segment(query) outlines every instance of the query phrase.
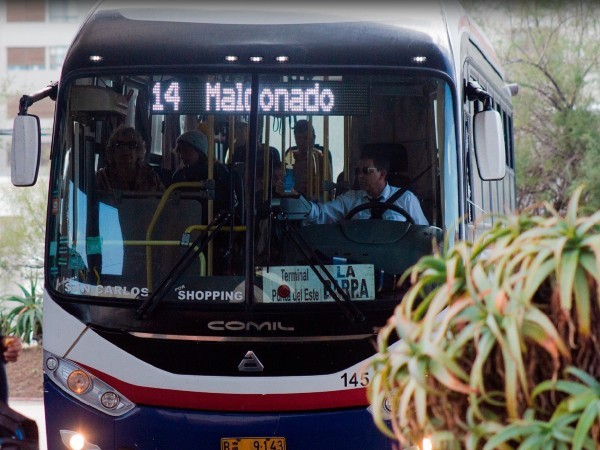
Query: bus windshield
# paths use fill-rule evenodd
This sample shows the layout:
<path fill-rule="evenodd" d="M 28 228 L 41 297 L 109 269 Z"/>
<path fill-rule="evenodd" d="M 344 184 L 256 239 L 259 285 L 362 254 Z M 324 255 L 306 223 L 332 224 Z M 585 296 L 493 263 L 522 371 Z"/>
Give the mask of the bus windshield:
<path fill-rule="evenodd" d="M 421 72 L 397 74 L 293 73 L 225 73 L 141 73 L 89 76 L 72 80 L 61 88 L 55 142 L 47 269 L 51 288 L 63 298 L 79 300 L 105 298 L 119 301 L 144 300 L 170 279 L 163 301 L 193 305 L 236 304 L 262 304 L 269 307 L 333 303 L 337 291 L 362 306 L 402 298 L 401 274 L 421 256 L 431 252 L 434 239 L 441 240 L 445 212 L 440 192 L 457 180 L 442 180 L 443 165 L 453 163 L 455 122 L 448 82 Z M 388 186 L 387 197 L 399 190 L 400 208 L 388 205 L 355 209 L 367 194 L 369 179 L 383 176 Z M 247 297 L 247 282 L 254 284 L 252 299 Z M 446 188 L 450 196 L 457 188 Z"/>

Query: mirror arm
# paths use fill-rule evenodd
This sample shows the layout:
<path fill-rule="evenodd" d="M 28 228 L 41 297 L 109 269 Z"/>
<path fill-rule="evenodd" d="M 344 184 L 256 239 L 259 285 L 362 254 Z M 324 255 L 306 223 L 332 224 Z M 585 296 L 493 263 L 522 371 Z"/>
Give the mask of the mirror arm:
<path fill-rule="evenodd" d="M 491 110 L 491 95 L 486 91 L 476 82 L 471 81 L 466 84 L 465 92 L 468 100 L 473 101 L 477 100 L 481 101 L 484 105 L 484 110 Z"/>
<path fill-rule="evenodd" d="M 22 116 L 28 114 L 28 108 L 35 103 L 49 96 L 54 102 L 56 100 L 58 88 L 58 82 L 53 82 L 45 88 L 31 95 L 23 95 L 19 102 L 19 111 L 18 115 Z"/>

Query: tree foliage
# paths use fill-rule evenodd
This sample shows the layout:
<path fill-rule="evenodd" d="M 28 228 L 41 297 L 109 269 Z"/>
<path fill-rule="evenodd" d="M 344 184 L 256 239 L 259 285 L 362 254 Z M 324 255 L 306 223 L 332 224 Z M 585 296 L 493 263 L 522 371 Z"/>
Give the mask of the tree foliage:
<path fill-rule="evenodd" d="M 1 301 L 2 306 L 7 311 L 3 311 L 2 320 L 3 335 L 11 335 L 18 336 L 24 343 L 29 344 L 35 341 L 41 344 L 42 336 L 43 310 L 42 309 L 42 295 L 38 287 L 38 280 L 34 274 L 29 278 L 29 288 L 19 283 L 20 295 L 11 295 L 3 297 Z"/>
<path fill-rule="evenodd" d="M 600 181 L 600 175 L 596 169 L 600 160 L 600 114 L 598 101 L 600 66 L 600 41 L 596 38 L 600 33 L 600 3 L 581 1 L 547 1 L 511 2 L 493 10 L 470 2 L 469 11 L 491 37 L 502 61 L 509 81 L 518 83 L 520 87 L 519 95 L 514 97 L 518 200 L 521 208 L 540 202 L 549 202 L 557 211 L 564 211 L 570 195 L 576 186 L 582 183 L 592 186 Z M 600 190 L 589 189 L 581 205 L 589 211 L 600 208 Z"/>
<path fill-rule="evenodd" d="M 4 185 L 0 189 L 0 194 L 5 204 L 10 206 L 11 215 L 0 217 L 0 294 L 14 288 L 14 282 L 32 277 L 42 279 L 42 275 L 44 248 L 44 236 L 46 216 L 47 188 L 45 181 L 39 180 L 35 187 L 25 189 Z"/>

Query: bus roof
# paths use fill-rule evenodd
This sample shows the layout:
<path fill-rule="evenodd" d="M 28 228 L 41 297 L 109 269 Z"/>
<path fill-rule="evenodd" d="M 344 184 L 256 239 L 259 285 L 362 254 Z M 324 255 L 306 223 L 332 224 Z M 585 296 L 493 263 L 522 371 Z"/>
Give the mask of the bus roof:
<path fill-rule="evenodd" d="M 212 65 L 231 66 L 225 60 L 225 56 L 238 56 L 237 65 L 252 70 L 282 66 L 274 60 L 278 56 L 288 56 L 287 67 L 335 66 L 424 67 L 449 72 L 453 71 L 446 26 L 440 5 L 426 1 L 417 6 L 400 2 L 378 6 L 372 2 L 356 5 L 299 2 L 295 5 L 286 2 L 246 3 L 219 2 L 214 4 L 182 2 L 136 2 L 129 5 L 124 2 L 102 2 L 90 13 L 74 40 L 63 65 L 63 76 L 77 69 L 92 70 L 111 67 L 182 67 Z M 261 56 L 264 60 L 258 65 L 249 61 L 250 56 Z"/>

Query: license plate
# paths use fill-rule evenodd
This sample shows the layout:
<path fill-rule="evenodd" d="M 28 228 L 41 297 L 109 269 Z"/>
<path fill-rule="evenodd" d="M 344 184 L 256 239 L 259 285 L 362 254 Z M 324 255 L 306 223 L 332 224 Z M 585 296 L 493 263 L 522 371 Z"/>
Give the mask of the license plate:
<path fill-rule="evenodd" d="M 286 442 L 284 437 L 272 437 L 268 438 L 264 437 L 246 437 L 242 438 L 221 438 L 221 450 L 286 450 Z"/>

